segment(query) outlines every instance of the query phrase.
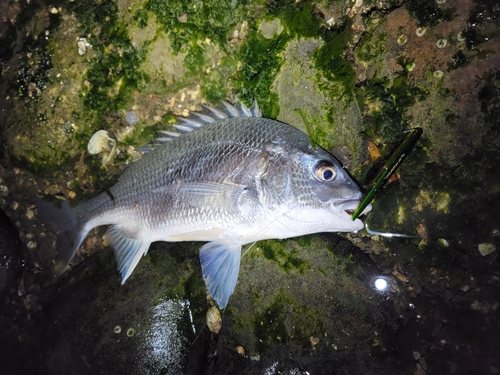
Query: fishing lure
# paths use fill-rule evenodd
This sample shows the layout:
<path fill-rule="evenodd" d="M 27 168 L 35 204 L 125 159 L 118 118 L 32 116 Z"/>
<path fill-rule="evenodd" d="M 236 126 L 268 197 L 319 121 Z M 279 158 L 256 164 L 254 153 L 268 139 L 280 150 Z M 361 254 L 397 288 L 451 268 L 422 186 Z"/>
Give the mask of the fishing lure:
<path fill-rule="evenodd" d="M 391 156 L 379 173 L 375 179 L 371 189 L 365 195 L 354 212 L 351 217 L 354 222 L 363 211 L 373 200 L 376 195 L 386 183 L 408 154 L 421 136 L 423 132 L 422 128 L 417 127 L 409 130 L 406 136 L 396 150 Z"/>

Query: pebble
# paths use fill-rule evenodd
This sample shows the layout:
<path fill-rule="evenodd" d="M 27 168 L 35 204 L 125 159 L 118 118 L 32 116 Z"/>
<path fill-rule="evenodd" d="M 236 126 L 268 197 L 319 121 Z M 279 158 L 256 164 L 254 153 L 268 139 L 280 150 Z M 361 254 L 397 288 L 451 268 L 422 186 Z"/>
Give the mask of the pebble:
<path fill-rule="evenodd" d="M 236 352 L 241 355 L 244 355 L 245 352 L 243 347 L 241 345 L 236 347 Z"/>
<path fill-rule="evenodd" d="M 8 187 L 4 185 L 0 185 L 0 196 L 5 197 L 8 195 L 9 191 Z"/>
<path fill-rule="evenodd" d="M 222 324 L 222 320 L 221 316 L 220 311 L 217 307 L 213 306 L 207 311 L 206 318 L 206 322 L 209 329 L 212 333 L 218 334 L 221 328 Z"/>
<path fill-rule="evenodd" d="M 310 338 L 311 346 L 314 348 L 320 341 L 320 339 L 312 336 Z"/>
<path fill-rule="evenodd" d="M 482 256 L 486 256 L 491 253 L 497 250 L 494 244 L 490 243 L 482 243 L 478 245 L 478 249 Z"/>

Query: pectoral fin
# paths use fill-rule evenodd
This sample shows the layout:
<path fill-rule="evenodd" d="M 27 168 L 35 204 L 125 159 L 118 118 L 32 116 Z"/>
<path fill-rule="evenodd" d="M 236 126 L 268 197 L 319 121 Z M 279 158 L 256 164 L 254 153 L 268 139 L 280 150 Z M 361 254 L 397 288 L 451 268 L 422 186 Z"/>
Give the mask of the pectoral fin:
<path fill-rule="evenodd" d="M 105 235 L 108 242 L 110 243 L 114 250 L 117 263 L 117 269 L 120 273 L 122 277 L 122 284 L 127 280 L 137 265 L 140 259 L 147 251 L 150 245 L 150 244 L 131 237 L 114 225 L 109 227 Z"/>
<path fill-rule="evenodd" d="M 200 249 L 200 260 L 204 279 L 209 292 L 221 310 L 226 307 L 229 297 L 233 294 L 238 277 L 241 254 L 241 245 L 228 243 L 217 242 L 213 241 L 206 244 Z"/>
<path fill-rule="evenodd" d="M 240 185 L 211 182 L 185 182 L 179 185 L 173 185 L 163 186 L 152 191 L 153 193 L 168 194 L 177 197 L 184 197 L 183 201 L 189 202 L 192 207 L 203 207 L 212 206 L 223 209 L 227 211 L 234 211 L 238 209 L 238 202 L 242 194 L 246 191 L 245 186 Z"/>

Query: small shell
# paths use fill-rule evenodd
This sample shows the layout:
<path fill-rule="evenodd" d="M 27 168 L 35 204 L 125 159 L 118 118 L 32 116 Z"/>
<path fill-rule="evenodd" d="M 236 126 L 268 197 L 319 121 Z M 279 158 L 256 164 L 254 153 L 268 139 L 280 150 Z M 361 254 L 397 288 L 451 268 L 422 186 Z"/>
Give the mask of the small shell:
<path fill-rule="evenodd" d="M 416 35 L 420 37 L 424 35 L 426 32 L 426 27 L 418 27 L 416 30 Z"/>
<path fill-rule="evenodd" d="M 113 138 L 109 137 L 108 132 L 104 130 L 100 130 L 94 134 L 90 140 L 87 146 L 88 152 L 93 155 L 102 153 L 102 165 L 105 165 L 113 161 L 116 156 L 117 152 L 117 142 Z"/>
<path fill-rule="evenodd" d="M 107 130 L 99 130 L 92 136 L 88 144 L 87 148 L 89 153 L 94 155 L 106 151 L 110 151 L 114 142 L 111 137 L 109 137 Z"/>
<path fill-rule="evenodd" d="M 403 34 L 398 37 L 397 42 L 399 45 L 403 45 L 407 43 L 408 39 L 406 35 Z"/>
<path fill-rule="evenodd" d="M 442 78 L 443 76 L 443 72 L 441 70 L 437 70 L 433 72 L 433 76 L 438 79 Z"/>
<path fill-rule="evenodd" d="M 438 39 L 436 44 L 438 48 L 442 48 L 446 47 L 447 43 L 447 40 L 444 38 L 440 38 Z"/>
<path fill-rule="evenodd" d="M 87 47 L 88 48 L 92 48 L 92 45 L 88 42 L 86 38 L 79 38 L 77 43 L 78 45 L 78 52 L 81 56 L 85 55 Z"/>

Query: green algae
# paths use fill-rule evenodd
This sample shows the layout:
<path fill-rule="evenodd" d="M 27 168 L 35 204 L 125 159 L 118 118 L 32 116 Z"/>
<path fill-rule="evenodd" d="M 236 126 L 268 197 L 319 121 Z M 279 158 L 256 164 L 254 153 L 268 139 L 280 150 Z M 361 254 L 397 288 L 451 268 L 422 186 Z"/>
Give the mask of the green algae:
<path fill-rule="evenodd" d="M 376 34 L 372 31 L 364 35 L 362 40 L 355 50 L 356 57 L 360 60 L 365 62 L 369 62 L 375 59 L 381 55 L 386 52 L 387 34 L 386 32 Z"/>
<path fill-rule="evenodd" d="M 148 0 L 145 6 L 145 9 L 155 14 L 158 22 L 162 25 L 172 39 L 172 48 L 177 52 L 198 40 L 204 41 L 206 37 L 212 41 L 220 45 L 225 45 L 230 32 L 234 27 L 243 17 L 243 8 L 246 2 L 233 2 L 229 0 L 218 1 L 214 0 L 202 1 L 201 0 L 188 2 L 182 1 L 171 1 L 167 2 L 159 0 Z"/>
<path fill-rule="evenodd" d="M 281 289 L 275 296 L 271 302 L 253 315 L 249 316 L 235 316 L 235 322 L 236 330 L 252 327 L 254 336 L 259 339 L 255 342 L 254 352 L 261 353 L 273 345 L 283 343 L 283 344 L 294 342 L 305 348 L 311 348 L 310 336 L 318 337 L 324 333 L 324 325 L 322 319 L 322 310 L 299 303 L 286 291 Z"/>
<path fill-rule="evenodd" d="M 227 0 L 223 2 L 215 1 L 197 1 L 191 2 L 175 1 L 166 3 L 158 0 L 148 0 L 143 9 L 136 11 L 134 17 L 140 20 L 140 25 L 146 24 L 148 17 L 148 12 L 155 15 L 157 20 L 170 39 L 170 44 L 174 54 L 185 53 L 184 64 L 191 79 L 196 81 L 195 77 L 199 77 L 203 84 L 201 90 L 202 96 L 211 102 L 217 102 L 227 97 L 229 76 L 233 73 L 234 68 L 227 75 L 227 64 L 219 69 L 212 69 L 206 74 L 207 62 L 211 60 L 207 55 L 208 46 L 213 45 L 217 47 L 222 60 L 228 53 L 228 47 L 227 40 L 231 32 L 243 18 L 245 2 L 239 2 L 235 3 Z"/>
<path fill-rule="evenodd" d="M 334 97 L 343 97 L 350 101 L 354 90 L 355 78 L 354 69 L 349 61 L 344 56 L 347 45 L 352 40 L 351 21 L 345 21 L 342 26 L 331 32 L 325 34 L 325 44 L 318 49 L 314 55 L 314 62 L 315 66 L 321 73 L 321 77 L 327 80 L 329 84 L 320 84 L 320 88 L 324 90 Z M 331 85 L 332 82 L 339 85 Z"/>
<path fill-rule="evenodd" d="M 145 58 L 147 44 L 140 50 L 133 46 L 127 32 L 126 26 L 122 21 L 118 21 L 116 16 L 117 10 L 116 5 L 103 3 L 102 6 L 106 5 L 102 11 L 106 26 L 101 29 L 100 33 L 91 39 L 96 56 L 92 59 L 90 68 L 86 77 L 89 84 L 84 88 L 82 93 L 84 105 L 98 113 L 104 113 L 110 110 L 115 111 L 129 101 L 133 89 L 140 89 L 149 82 L 149 77 L 138 68 Z M 82 19 L 86 19 L 87 14 L 81 14 Z M 99 18 L 96 22 L 102 20 Z"/>
<path fill-rule="evenodd" d="M 105 122 L 111 111 L 116 111 L 128 101 L 134 88 L 138 89 L 147 81 L 147 77 L 136 68 L 141 61 L 141 52 L 134 48 L 127 36 L 127 31 L 124 23 L 118 21 L 116 4 L 112 1 L 104 1 L 97 4 L 88 1 L 61 3 L 62 11 L 53 12 L 41 12 L 49 20 L 47 29 L 39 30 L 41 35 L 35 34 L 37 41 L 36 53 L 30 52 L 26 53 L 32 62 L 40 56 L 44 57 L 34 65 L 37 69 L 20 70 L 28 72 L 18 83 L 27 83 L 28 92 L 21 85 L 18 89 L 19 104 L 29 106 L 22 114 L 25 123 L 30 125 L 25 131 L 16 135 L 12 143 L 12 157 L 18 163 L 35 172 L 50 170 L 64 163 L 83 149 L 94 132 Z M 92 45 L 84 56 L 76 54 L 75 36 L 83 34 Z M 71 18 L 61 17 L 66 12 L 71 12 L 76 16 Z M 64 30 L 57 29 L 64 18 Z M 26 62 L 27 68 L 33 63 Z"/>
<path fill-rule="evenodd" d="M 212 70 L 204 77 L 203 84 L 201 91 L 202 96 L 208 100 L 209 102 L 216 103 L 221 101 L 228 97 L 228 90 L 224 77 L 223 73 L 219 70 Z"/>
<path fill-rule="evenodd" d="M 321 120 L 317 114 L 312 114 L 307 111 L 300 109 L 296 109 L 295 111 L 301 118 L 305 126 L 308 137 L 311 144 L 314 148 L 318 145 L 323 148 L 326 149 L 333 147 L 333 140 L 334 138 L 333 133 L 333 129 L 330 127 L 327 128 L 316 125 L 321 124 Z"/>
<path fill-rule="evenodd" d="M 271 92 L 272 84 L 282 65 L 283 59 L 280 55 L 280 51 L 284 50 L 285 46 L 288 41 L 288 37 L 283 33 L 272 39 L 267 39 L 260 35 L 257 29 L 254 27 L 249 29 L 249 34 L 247 40 L 235 54 L 237 60 L 243 62 L 243 66 L 237 73 L 233 85 L 237 89 L 240 98 L 248 103 L 255 99 L 257 100 L 265 115 L 271 118 L 276 118 L 279 113 L 279 109 L 277 105 L 277 95 Z M 273 54 L 268 52 L 273 50 Z"/>
<path fill-rule="evenodd" d="M 235 77 L 234 84 L 241 98 L 247 101 L 257 98 L 262 107 L 265 115 L 271 117 L 277 117 L 279 111 L 276 94 L 270 91 L 284 61 L 282 55 L 288 43 L 293 39 L 308 38 L 320 38 L 325 41 L 324 45 L 317 49 L 314 55 L 314 67 L 319 71 L 317 81 L 319 86 L 330 98 L 349 97 L 354 88 L 355 79 L 354 70 L 350 64 L 344 57 L 345 49 L 352 36 L 350 29 L 351 21 L 346 21 L 340 26 L 332 30 L 324 28 L 324 22 L 314 3 L 310 1 L 299 2 L 287 1 L 271 3 L 266 9 L 267 15 L 266 20 L 279 19 L 285 30 L 269 39 L 262 36 L 255 25 L 250 25 L 249 36 L 235 56 L 243 63 L 243 67 Z M 323 142 L 329 138 L 327 132 L 323 130 L 325 137 L 317 136 Z"/>
<path fill-rule="evenodd" d="M 356 96 L 360 107 L 365 109 L 367 115 L 364 120 L 366 133 L 370 138 L 374 138 L 375 134 L 381 136 L 389 142 L 393 142 L 397 140 L 405 130 L 409 127 L 410 119 L 406 112 L 408 108 L 412 106 L 418 101 L 424 100 L 428 94 L 427 90 L 412 84 L 406 72 L 394 77 L 393 83 L 387 77 L 381 78 L 373 78 L 364 85 L 360 89 Z M 408 62 L 400 62 L 404 65 Z"/>
<path fill-rule="evenodd" d="M 299 2 L 288 0 L 287 1 L 277 2 L 271 2 L 267 8 L 268 14 L 273 18 L 278 18 L 283 23 L 290 38 L 301 37 L 308 38 L 317 36 L 320 27 L 323 21 L 320 13 L 315 11 L 315 6 L 312 1 L 305 1 Z"/>
<path fill-rule="evenodd" d="M 267 240 L 259 242 L 259 247 L 262 251 L 262 255 L 267 259 L 275 262 L 282 268 L 284 272 L 289 273 L 293 271 L 297 271 L 301 274 L 304 274 L 311 266 L 309 262 L 300 257 L 300 252 L 298 248 L 294 246 L 294 241 Z"/>
<path fill-rule="evenodd" d="M 133 17 L 134 21 L 137 22 L 138 28 L 142 29 L 146 28 L 148 23 L 149 17 L 149 13 L 147 9 L 143 8 L 140 8 L 135 10 Z"/>

